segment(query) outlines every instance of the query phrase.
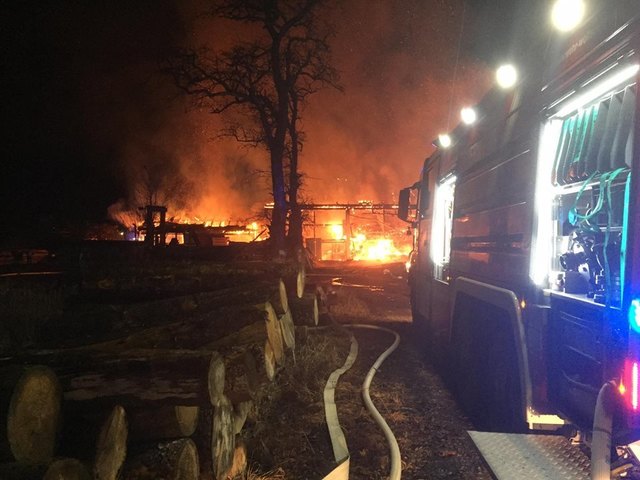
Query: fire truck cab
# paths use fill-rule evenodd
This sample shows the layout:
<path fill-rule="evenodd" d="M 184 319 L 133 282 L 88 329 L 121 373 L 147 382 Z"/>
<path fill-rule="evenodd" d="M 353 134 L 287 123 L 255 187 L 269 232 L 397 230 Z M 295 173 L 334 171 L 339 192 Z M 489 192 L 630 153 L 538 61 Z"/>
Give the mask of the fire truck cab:
<path fill-rule="evenodd" d="M 609 442 L 624 446 L 613 473 L 629 475 L 637 468 L 634 441 L 640 439 L 640 195 L 640 141 L 638 83 L 640 67 L 640 7 L 637 2 L 591 2 L 581 27 L 571 34 L 548 36 L 522 60 L 520 81 L 511 89 L 492 89 L 475 108 L 479 117 L 473 125 L 460 124 L 450 134 L 451 146 L 436 141 L 437 151 L 424 162 L 419 181 L 401 192 L 399 213 L 414 226 L 414 247 L 409 264 L 409 281 L 414 322 L 433 358 L 443 367 L 464 410 L 471 416 L 478 430 L 490 432 L 544 432 L 555 430 L 580 432 L 573 440 L 591 449 L 591 467 L 582 464 L 579 476 L 564 477 L 554 471 L 538 478 L 590 478 L 609 478 Z M 493 471 L 500 478 L 520 478 L 506 474 L 504 438 L 478 432 L 471 435 L 483 454 L 495 447 Z M 544 436 L 542 443 L 557 443 L 558 437 Z"/>

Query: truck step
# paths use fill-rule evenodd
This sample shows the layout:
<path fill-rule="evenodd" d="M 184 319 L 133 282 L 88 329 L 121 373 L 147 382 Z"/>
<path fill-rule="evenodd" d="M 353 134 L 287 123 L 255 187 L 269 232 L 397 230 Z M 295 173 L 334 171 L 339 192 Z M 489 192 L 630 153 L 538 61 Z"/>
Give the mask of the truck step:
<path fill-rule="evenodd" d="M 561 436 L 547 435 L 495 433 L 489 432 L 467 431 L 496 478 L 502 480 L 526 479 L 531 480 L 590 480 L 590 468 L 589 459 L 576 445 L 572 445 L 567 439 Z"/>

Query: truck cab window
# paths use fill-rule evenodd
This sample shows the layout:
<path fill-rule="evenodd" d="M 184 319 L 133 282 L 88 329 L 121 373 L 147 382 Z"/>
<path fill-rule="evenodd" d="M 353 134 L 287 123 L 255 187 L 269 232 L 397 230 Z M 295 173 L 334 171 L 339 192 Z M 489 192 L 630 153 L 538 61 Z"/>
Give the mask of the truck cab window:
<path fill-rule="evenodd" d="M 449 282 L 449 266 L 451 246 L 451 240 L 453 220 L 453 209 L 456 177 L 451 175 L 439 183 L 436 188 L 433 215 L 434 215 L 431 245 L 431 257 L 433 262 L 434 268 L 433 274 L 435 279 L 446 282 Z"/>

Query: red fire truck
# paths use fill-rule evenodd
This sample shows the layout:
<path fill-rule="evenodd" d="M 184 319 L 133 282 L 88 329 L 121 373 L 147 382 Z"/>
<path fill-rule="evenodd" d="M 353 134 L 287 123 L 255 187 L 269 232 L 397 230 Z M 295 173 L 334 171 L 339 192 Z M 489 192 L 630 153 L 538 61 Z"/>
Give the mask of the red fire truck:
<path fill-rule="evenodd" d="M 475 432 L 471 435 L 498 478 L 606 478 L 624 473 L 629 478 L 637 467 L 635 442 L 640 436 L 640 175 L 640 124 L 637 120 L 640 103 L 637 93 L 640 64 L 640 3 L 636 1 L 593 1 L 582 4 L 586 9 L 581 25 L 571 33 L 549 33 L 520 59 L 519 80 L 511 89 L 492 89 L 475 108 L 477 119 L 471 126 L 463 123 L 435 144 L 439 148 L 424 163 L 419 182 L 401 191 L 399 216 L 415 225 L 409 276 L 414 323 L 424 336 L 425 348 L 445 369 L 461 404 L 479 429 L 491 432 L 572 432 L 573 443 L 591 450 L 591 468 L 580 463 L 585 456 L 576 453 L 576 477 L 551 469 L 547 450 L 567 447 L 568 443 L 556 435 L 525 436 Z M 507 464 L 516 449 L 543 466 L 527 467 Z M 614 453 L 612 475 L 609 466 L 610 449 Z M 534 470 L 547 472 L 542 476 L 529 476 Z M 559 460 L 564 469 L 570 460 Z"/>

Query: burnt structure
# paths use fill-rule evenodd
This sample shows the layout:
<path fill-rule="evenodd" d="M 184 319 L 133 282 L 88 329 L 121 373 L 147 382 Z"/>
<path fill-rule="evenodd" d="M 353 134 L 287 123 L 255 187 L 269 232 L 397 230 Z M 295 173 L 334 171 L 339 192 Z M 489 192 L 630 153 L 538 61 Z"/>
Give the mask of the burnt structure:
<path fill-rule="evenodd" d="M 228 233 L 252 233 L 244 226 L 238 225 L 216 226 L 208 226 L 204 224 L 169 222 L 166 218 L 167 207 L 162 206 L 148 205 L 140 208 L 145 210 L 145 221 L 140 230 L 144 235 L 144 244 L 151 246 L 158 246 L 182 244 L 191 246 L 208 247 L 229 245 Z"/>

